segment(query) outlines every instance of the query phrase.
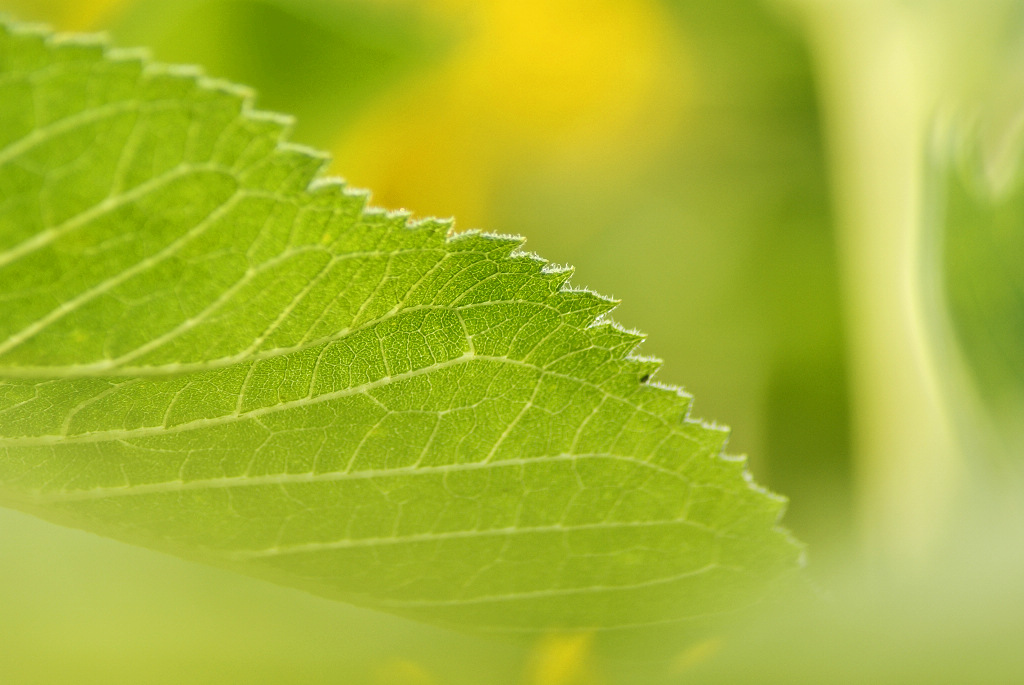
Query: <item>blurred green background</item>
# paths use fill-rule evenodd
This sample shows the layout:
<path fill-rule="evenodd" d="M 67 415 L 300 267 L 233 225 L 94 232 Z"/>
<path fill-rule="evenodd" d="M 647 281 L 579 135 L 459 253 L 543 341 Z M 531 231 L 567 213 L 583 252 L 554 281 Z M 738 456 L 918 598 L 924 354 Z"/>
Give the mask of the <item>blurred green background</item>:
<path fill-rule="evenodd" d="M 455 216 L 457 228 L 526 235 L 529 248 L 547 259 L 576 266 L 573 282 L 622 299 L 614 318 L 651 336 L 639 352 L 667 360 L 657 380 L 681 386 L 696 397 L 694 416 L 734 428 L 728 451 L 748 455 L 756 481 L 791 498 L 785 524 L 808 545 L 812 583 L 838 595 L 828 610 L 810 608 L 806 623 L 856 644 L 867 620 L 852 567 L 859 568 L 864 468 L 856 454 L 857 395 L 852 393 L 848 300 L 853 285 L 841 275 L 843 237 L 837 229 L 836 166 L 844 157 L 831 149 L 822 78 L 830 78 L 794 4 L 734 0 L 0 0 L 0 11 L 67 30 L 104 30 L 122 47 L 147 46 L 159 61 L 201 64 L 208 74 L 255 87 L 259 107 L 297 115 L 292 140 L 333 152 L 333 173 L 372 191 L 374 204 L 423 216 Z M 521 683 L 529 685 L 636 682 L 741 682 L 747 666 L 798 657 L 792 648 L 729 657 L 718 641 L 674 647 L 675 661 L 654 665 L 603 663 L 584 637 L 562 636 L 528 647 L 488 642 L 337 604 L 0 511 L 0 681 L 15 683 Z M 956 400 L 957 446 L 969 462 L 998 462 L 998 474 L 1015 473 L 1014 458 L 1024 443 L 1024 282 L 1023 193 L 1009 189 L 996 201 L 976 188 L 976 169 L 940 160 L 922 171 L 935 250 L 941 334 L 935 346 L 958 371 L 936 385 Z M 976 571 L 950 562 L 948 584 L 929 572 L 920 600 L 900 609 L 912 632 L 917 609 L 931 604 L 931 581 L 940 595 Z M 947 609 L 953 615 L 987 626 L 991 614 L 968 598 Z M 1002 550 L 1024 545 L 1014 525 L 986 537 Z M 1013 586 L 1019 557 L 996 562 L 997 587 Z M 946 642 L 967 649 L 956 633 L 906 646 L 918 656 Z M 991 481 L 983 474 L 958 506 L 973 510 Z M 872 584 L 877 607 L 902 580 Z M 926 559 L 966 560 L 954 542 Z M 824 671 L 778 682 L 842 682 Z M 841 660 L 853 682 L 883 682 Z M 999 635 L 1024 638 L 1012 619 Z M 705 671 L 717 662 L 731 665 L 718 675 Z M 1018 501 L 1010 478 L 1005 501 Z"/>

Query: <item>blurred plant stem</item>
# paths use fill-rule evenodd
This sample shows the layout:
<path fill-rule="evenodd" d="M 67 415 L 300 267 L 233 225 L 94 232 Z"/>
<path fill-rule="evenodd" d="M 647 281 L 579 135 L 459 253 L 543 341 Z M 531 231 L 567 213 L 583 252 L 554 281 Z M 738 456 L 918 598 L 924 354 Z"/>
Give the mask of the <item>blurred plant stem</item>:
<path fill-rule="evenodd" d="M 933 251 L 929 220 L 926 150 L 936 105 L 935 38 L 918 8 L 901 2 L 794 0 L 801 6 L 817 64 L 829 140 L 839 228 L 840 259 L 848 323 L 859 518 L 867 563 L 887 567 L 919 563 L 939 535 L 963 479 L 963 457 L 954 432 L 945 379 L 938 293 L 932 287 Z"/>
<path fill-rule="evenodd" d="M 944 202 L 941 177 L 952 166 L 953 138 L 969 131 L 1002 139 L 1009 124 L 1003 118 L 1012 67 L 1007 58 L 1013 53 L 1022 2 L 1015 0 L 788 0 L 802 15 L 816 61 L 830 147 L 848 325 L 859 516 L 867 561 L 884 566 L 919 566 L 956 514 L 955 501 L 971 493 L 972 480 L 991 445 L 988 425 L 953 333 L 940 272 Z"/>

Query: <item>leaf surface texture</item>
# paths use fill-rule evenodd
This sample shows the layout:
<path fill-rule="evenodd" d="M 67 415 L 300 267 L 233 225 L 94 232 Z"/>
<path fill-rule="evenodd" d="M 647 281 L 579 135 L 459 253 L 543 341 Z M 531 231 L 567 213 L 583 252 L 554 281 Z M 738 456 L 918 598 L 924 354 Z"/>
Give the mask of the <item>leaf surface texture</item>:
<path fill-rule="evenodd" d="M 88 40 L 0 22 L 0 503 L 109 536 L 221 565 L 335 598 L 449 625 L 515 634 L 560 628 L 608 630 L 685 623 L 731 611 L 751 600 L 753 589 L 796 568 L 800 550 L 776 524 L 784 502 L 751 485 L 742 461 L 721 455 L 725 432 L 688 418 L 689 397 L 648 381 L 659 362 L 632 356 L 642 337 L 607 320 L 614 301 L 566 286 L 570 274 L 519 250 L 522 239 L 473 233 L 453 235 L 445 222 L 409 223 L 406 215 L 367 208 L 366 196 L 321 176 L 324 157 L 284 141 L 287 120 L 252 110 L 247 91 Z"/>

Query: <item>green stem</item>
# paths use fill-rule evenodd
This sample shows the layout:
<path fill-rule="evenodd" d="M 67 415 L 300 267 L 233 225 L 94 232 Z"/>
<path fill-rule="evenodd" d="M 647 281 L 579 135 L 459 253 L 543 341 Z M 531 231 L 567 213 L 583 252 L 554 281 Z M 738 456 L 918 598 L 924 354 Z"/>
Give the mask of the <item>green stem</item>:
<path fill-rule="evenodd" d="M 926 145 L 934 108 L 931 38 L 919 15 L 900 3 L 803 1 L 818 65 L 831 152 L 846 306 L 854 414 L 854 433 L 860 527 L 869 560 L 888 567 L 922 560 L 940 533 L 961 479 L 962 463 L 943 393 L 934 317 L 928 316 L 937 295 L 925 289 L 928 253 L 925 211 Z"/>

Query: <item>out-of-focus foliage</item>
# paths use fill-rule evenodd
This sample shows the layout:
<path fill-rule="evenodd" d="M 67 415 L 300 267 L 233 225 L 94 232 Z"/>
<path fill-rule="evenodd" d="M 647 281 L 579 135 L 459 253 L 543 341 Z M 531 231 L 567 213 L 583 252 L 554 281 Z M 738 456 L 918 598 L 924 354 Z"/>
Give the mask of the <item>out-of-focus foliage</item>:
<path fill-rule="evenodd" d="M 1019 648 L 1024 634 L 1024 586 L 1019 582 L 1024 570 L 1024 546 L 1005 544 L 1020 537 L 1020 512 L 999 519 L 981 517 L 962 520 L 947 530 L 947 538 L 934 552 L 934 563 L 925 572 L 902 578 L 858 577 L 854 572 L 831 579 L 828 598 L 819 598 L 722 636 L 719 654 L 677 674 L 668 681 L 675 685 L 702 685 L 824 683 L 832 685 L 865 685 L 877 683 L 947 685 L 1000 685 L 1017 682 L 1024 671 L 1024 652 Z"/>
<path fill-rule="evenodd" d="M 106 30 L 123 46 L 144 46 L 163 62 L 200 64 L 208 74 L 240 83 L 253 84 L 259 91 L 261 108 L 295 115 L 297 139 L 323 148 L 384 89 L 427 68 L 443 55 L 457 38 L 458 27 L 439 21 L 418 6 L 398 7 L 370 0 L 184 0 L 171 3 L 157 0 L 61 0 L 4 0 L 0 6 L 18 18 L 42 20 L 64 30 Z"/>
<path fill-rule="evenodd" d="M 414 79 L 448 51 L 456 38 L 457 27 L 439 22 L 418 7 L 400 8 L 377 2 L 324 0 L 190 0 L 170 3 L 159 0 L 131 0 L 110 29 L 120 45 L 145 45 L 163 62 L 201 64 L 207 73 L 239 83 L 253 84 L 258 89 L 260 108 L 286 112 L 295 117 L 295 139 L 322 148 L 372 104 L 384 89 Z"/>
<path fill-rule="evenodd" d="M 998 468 L 1005 473 L 1007 468 L 1014 469 L 1020 478 L 1019 466 L 1012 465 L 1024 451 L 1024 291 L 1024 188 L 1019 174 L 1006 188 L 994 189 L 980 171 L 975 157 L 969 162 L 963 159 L 944 176 L 937 179 L 937 192 L 945 208 L 938 216 L 943 233 L 942 249 L 946 294 L 950 308 L 950 319 L 984 407 L 987 428 L 997 436 L 997 445 L 984 445 L 999 452 L 978 457 L 987 461 L 993 457 L 1007 459 Z"/>
<path fill-rule="evenodd" d="M 18 685 L 72 682 L 90 685 L 149 683 L 175 685 L 181 682 L 295 684 L 336 681 L 375 685 L 476 685 L 481 682 L 519 685 L 526 657 L 518 647 L 427 627 L 382 613 L 363 610 L 243 576 L 49 524 L 14 511 L 0 509 L 2 607 L 0 616 L 0 663 L 6 684 Z"/>

